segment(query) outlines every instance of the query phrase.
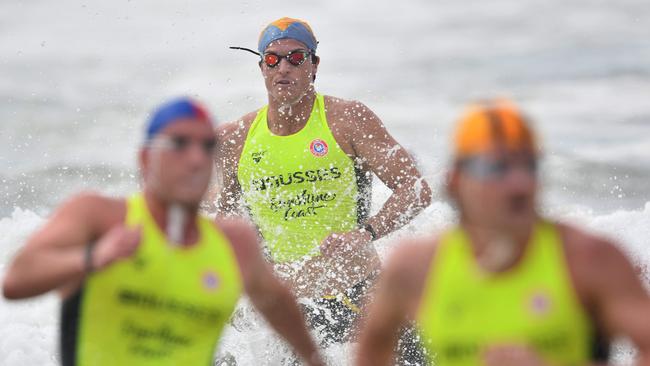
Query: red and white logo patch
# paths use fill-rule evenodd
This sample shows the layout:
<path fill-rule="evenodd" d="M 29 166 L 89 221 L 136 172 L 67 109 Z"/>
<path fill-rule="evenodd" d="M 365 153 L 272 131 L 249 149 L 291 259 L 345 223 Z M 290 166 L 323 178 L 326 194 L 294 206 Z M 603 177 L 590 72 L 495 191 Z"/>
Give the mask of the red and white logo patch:
<path fill-rule="evenodd" d="M 326 155 L 328 152 L 328 147 L 327 143 L 323 140 L 319 139 L 316 139 L 311 142 L 310 147 L 311 154 L 317 157 L 321 157 Z"/>
<path fill-rule="evenodd" d="M 204 288 L 209 291 L 213 291 L 217 289 L 220 283 L 220 281 L 217 275 L 212 271 L 207 270 L 209 271 L 204 272 L 202 276 L 202 283 Z"/>
<path fill-rule="evenodd" d="M 530 296 L 528 301 L 528 305 L 531 312 L 537 316 L 541 316 L 546 315 L 552 310 L 552 303 L 550 298 L 546 292 L 542 291 L 537 291 Z"/>

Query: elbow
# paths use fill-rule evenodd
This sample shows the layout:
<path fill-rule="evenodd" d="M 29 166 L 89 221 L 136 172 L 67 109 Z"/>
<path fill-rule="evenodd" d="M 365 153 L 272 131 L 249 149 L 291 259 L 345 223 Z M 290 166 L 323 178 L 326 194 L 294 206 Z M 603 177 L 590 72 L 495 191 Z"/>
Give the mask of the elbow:
<path fill-rule="evenodd" d="M 12 300 L 23 299 L 39 295 L 40 293 L 36 284 L 32 283 L 29 279 L 28 274 L 19 270 L 19 266 L 14 265 L 8 268 L 2 280 L 2 294 L 5 299 Z"/>
<path fill-rule="evenodd" d="M 4 299 L 13 300 L 20 299 L 24 297 L 21 293 L 20 286 L 12 275 L 9 272 L 5 277 L 2 284 L 2 291 Z"/>

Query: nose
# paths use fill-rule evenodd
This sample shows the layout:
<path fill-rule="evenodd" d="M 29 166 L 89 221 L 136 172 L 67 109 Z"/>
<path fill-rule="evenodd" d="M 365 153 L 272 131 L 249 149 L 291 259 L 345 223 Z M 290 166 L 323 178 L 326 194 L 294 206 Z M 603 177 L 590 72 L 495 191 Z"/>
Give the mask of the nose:
<path fill-rule="evenodd" d="M 285 57 L 281 58 L 279 63 L 277 66 L 279 72 L 283 74 L 288 74 L 294 66 L 290 64 L 290 63 Z"/>
<path fill-rule="evenodd" d="M 211 162 L 212 158 L 211 154 L 207 153 L 201 144 L 195 142 L 190 145 L 185 153 L 186 164 L 187 163 L 193 166 L 199 166 L 203 165 L 207 162 Z"/>
<path fill-rule="evenodd" d="M 516 190 L 527 191 L 533 188 L 535 184 L 537 178 L 536 173 L 531 171 L 525 164 L 514 164 L 511 169 L 506 175 L 506 180 L 509 186 Z"/>

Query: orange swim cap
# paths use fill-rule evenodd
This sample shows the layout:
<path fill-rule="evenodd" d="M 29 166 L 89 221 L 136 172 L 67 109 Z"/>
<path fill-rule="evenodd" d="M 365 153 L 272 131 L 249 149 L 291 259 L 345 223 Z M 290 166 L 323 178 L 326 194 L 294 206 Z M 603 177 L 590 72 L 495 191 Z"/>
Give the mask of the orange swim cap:
<path fill-rule="evenodd" d="M 535 137 L 526 119 L 511 101 L 498 99 L 500 100 L 491 100 L 470 105 L 457 124 L 455 139 L 455 158 L 461 158 L 473 155 L 477 155 L 496 150 L 528 150 L 537 155 L 537 145 Z"/>

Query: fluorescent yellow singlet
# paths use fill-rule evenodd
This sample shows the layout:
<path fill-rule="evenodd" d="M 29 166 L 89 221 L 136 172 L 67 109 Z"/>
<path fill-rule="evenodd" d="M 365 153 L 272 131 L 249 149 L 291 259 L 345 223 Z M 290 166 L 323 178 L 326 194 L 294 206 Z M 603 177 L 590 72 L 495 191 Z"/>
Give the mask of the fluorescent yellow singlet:
<path fill-rule="evenodd" d="M 89 276 L 78 295 L 75 341 L 63 346 L 65 364 L 101 366 L 106 365 L 210 365 L 217 341 L 236 304 L 242 287 L 239 269 L 229 242 L 207 218 L 198 218 L 200 240 L 190 248 L 183 248 L 169 243 L 152 218 L 141 194 L 128 199 L 126 224 L 131 227 L 140 225 L 142 229 L 142 241 L 135 255 Z M 66 304 L 62 323 L 75 318 L 64 315 L 71 312 L 71 304 Z M 70 341 L 71 336 L 63 331 L 68 325 L 62 324 L 62 338 Z"/>
<path fill-rule="evenodd" d="M 337 144 L 329 128 L 326 117 L 323 95 L 317 94 L 311 114 L 305 126 L 294 134 L 286 136 L 275 135 L 269 130 L 267 122 L 267 106 L 259 111 L 249 130 L 239 162 L 238 177 L 244 199 L 253 220 L 261 231 L 272 258 L 276 262 L 295 261 L 304 257 L 319 255 L 318 245 L 329 233 L 349 231 L 357 227 L 364 211 L 354 163 Z"/>
<path fill-rule="evenodd" d="M 533 347 L 550 364 L 561 366 L 585 365 L 590 359 L 594 337 L 594 333 L 587 316 L 573 289 L 566 264 L 561 240 L 553 224 L 541 221 L 537 224 L 522 260 L 515 268 L 501 274 L 489 274 L 482 271 L 475 261 L 467 234 L 459 227 L 445 234 L 440 241 L 423 295 L 418 318 L 425 344 L 435 365 L 446 366 L 482 365 L 480 359 L 482 351 L 488 346 L 499 344 L 525 344 Z"/>

